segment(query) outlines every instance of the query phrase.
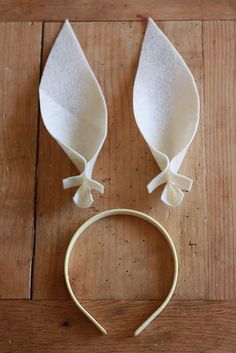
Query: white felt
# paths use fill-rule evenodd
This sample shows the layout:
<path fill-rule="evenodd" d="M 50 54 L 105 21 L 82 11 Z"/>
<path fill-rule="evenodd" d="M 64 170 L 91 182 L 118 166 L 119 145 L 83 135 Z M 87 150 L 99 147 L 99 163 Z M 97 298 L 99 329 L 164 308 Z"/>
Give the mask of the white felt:
<path fill-rule="evenodd" d="M 190 191 L 192 184 L 192 180 L 179 174 L 178 171 L 196 132 L 199 120 L 199 114 L 200 106 L 198 93 L 194 79 L 184 60 L 164 34 L 160 30 L 151 18 L 149 19 L 143 43 L 137 72 L 134 85 L 133 98 L 133 105 L 136 122 L 153 155 L 161 170 L 161 171 L 147 186 L 150 193 L 160 185 L 166 183 L 161 199 L 169 206 L 178 206 L 182 201 L 184 195 L 182 191 Z"/>
<path fill-rule="evenodd" d="M 92 179 L 92 172 L 99 152 L 103 144 L 107 134 L 107 110 L 105 101 L 100 87 L 86 59 L 79 43 L 68 21 L 66 21 L 63 26 L 58 36 L 47 60 L 41 81 L 39 90 L 40 98 L 40 106 L 43 120 L 46 127 L 49 132 L 59 144 L 78 170 L 80 175 L 68 178 L 63 181 L 64 188 L 79 186 L 79 187 L 73 198 L 75 203 L 79 206 L 85 208 L 90 206 L 93 201 L 91 190 L 93 189 L 103 193 L 103 185 Z"/>

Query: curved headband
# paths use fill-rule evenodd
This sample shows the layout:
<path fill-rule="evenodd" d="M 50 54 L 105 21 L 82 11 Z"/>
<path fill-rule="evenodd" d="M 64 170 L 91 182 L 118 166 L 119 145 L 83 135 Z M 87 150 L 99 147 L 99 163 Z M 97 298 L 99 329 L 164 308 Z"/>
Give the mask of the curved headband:
<path fill-rule="evenodd" d="M 164 227 L 158 222 L 153 218 L 146 214 L 135 210 L 129 209 L 112 209 L 100 213 L 92 217 L 80 226 L 72 238 L 67 249 L 65 258 L 64 269 L 65 279 L 67 287 L 71 297 L 76 305 L 89 320 L 104 334 L 108 333 L 103 326 L 82 306 L 76 297 L 73 291 L 70 283 L 69 274 L 69 262 L 71 253 L 75 244 L 77 240 L 84 231 L 90 226 L 94 223 L 104 218 L 116 215 L 125 215 L 134 216 L 144 220 L 151 224 L 160 231 L 166 240 L 171 250 L 174 262 L 174 275 L 172 284 L 169 292 L 163 303 L 159 306 L 155 312 L 148 317 L 136 330 L 134 333 L 134 337 L 138 335 L 159 315 L 166 306 L 170 300 L 174 292 L 177 283 L 178 273 L 178 260 L 176 250 L 173 242 L 170 236 Z"/>

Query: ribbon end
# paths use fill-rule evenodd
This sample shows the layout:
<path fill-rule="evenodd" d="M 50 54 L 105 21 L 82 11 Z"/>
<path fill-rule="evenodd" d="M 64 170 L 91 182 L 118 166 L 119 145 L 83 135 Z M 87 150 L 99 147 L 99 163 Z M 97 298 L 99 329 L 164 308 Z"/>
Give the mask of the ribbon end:
<path fill-rule="evenodd" d="M 87 208 L 91 206 L 93 202 L 93 198 L 91 192 L 91 190 L 95 190 L 101 193 L 104 193 L 104 186 L 98 182 L 89 178 L 83 173 L 82 174 L 78 176 L 74 176 L 67 178 L 63 180 L 63 188 L 66 189 L 73 187 L 79 186 L 79 187 L 75 194 L 73 198 L 74 203 L 78 206 L 82 208 Z"/>
<path fill-rule="evenodd" d="M 161 199 L 167 206 L 171 207 L 175 207 L 179 205 L 183 201 L 184 195 L 183 191 L 190 191 L 192 186 L 193 182 L 190 178 L 184 176 L 177 173 L 173 173 L 166 168 L 166 169 L 151 180 L 147 186 L 148 193 L 151 193 L 159 186 L 165 183 L 167 183 L 162 193 Z"/>
<path fill-rule="evenodd" d="M 184 193 L 176 186 L 173 183 L 169 182 L 165 187 L 162 193 L 161 198 L 161 199 L 167 206 L 172 207 L 176 207 L 182 203 L 184 197 Z"/>
<path fill-rule="evenodd" d="M 189 192 L 191 190 L 193 182 L 193 180 L 187 177 L 180 174 L 173 174 L 171 180 L 171 182 L 175 184 L 178 188 L 184 191 L 188 191 Z"/>
<path fill-rule="evenodd" d="M 91 189 L 89 187 L 85 186 L 81 185 L 76 192 L 73 197 L 73 200 L 76 205 L 81 208 L 88 208 L 92 205 L 93 201 L 94 201 L 91 193 Z"/>
<path fill-rule="evenodd" d="M 166 169 L 153 178 L 147 185 L 147 189 L 149 193 L 152 193 L 156 188 L 165 183 L 168 181 L 167 168 Z"/>

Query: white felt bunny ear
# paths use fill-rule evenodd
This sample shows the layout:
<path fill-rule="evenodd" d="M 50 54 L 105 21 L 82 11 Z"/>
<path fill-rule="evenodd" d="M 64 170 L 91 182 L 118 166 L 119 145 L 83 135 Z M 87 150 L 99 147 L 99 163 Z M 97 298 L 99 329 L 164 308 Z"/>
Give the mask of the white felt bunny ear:
<path fill-rule="evenodd" d="M 64 188 L 79 186 L 79 187 L 73 198 L 74 202 L 79 206 L 85 208 L 90 206 L 93 201 L 91 190 L 93 189 L 103 193 L 103 185 L 92 179 L 92 171 L 99 152 L 103 144 L 107 134 L 107 110 L 103 94 L 99 85 L 86 59 L 78 41 L 68 21 L 66 21 L 61 30 L 51 51 L 44 70 L 39 90 L 41 111 L 44 123 L 47 129 L 52 136 L 58 143 L 80 172 L 80 175 L 67 178 L 63 182 Z"/>
<path fill-rule="evenodd" d="M 164 34 L 160 30 L 156 25 L 152 19 L 149 19 L 142 47 L 138 68 L 134 85 L 133 98 L 133 105 L 136 122 L 153 155 L 161 170 L 161 171 L 147 186 L 150 193 L 160 185 L 166 183 L 161 199 L 169 206 L 178 206 L 182 201 L 184 195 L 182 191 L 190 191 L 192 184 L 192 180 L 177 173 L 196 132 L 199 120 L 199 114 L 200 106 L 198 93 L 194 79 L 184 60 Z"/>

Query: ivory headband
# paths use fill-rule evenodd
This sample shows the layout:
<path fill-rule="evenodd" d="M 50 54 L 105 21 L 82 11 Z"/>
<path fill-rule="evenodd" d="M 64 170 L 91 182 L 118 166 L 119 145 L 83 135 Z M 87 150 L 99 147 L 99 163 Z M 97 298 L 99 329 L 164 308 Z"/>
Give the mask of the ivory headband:
<path fill-rule="evenodd" d="M 159 315 L 166 306 L 170 300 L 174 292 L 177 283 L 178 273 L 178 260 L 176 250 L 173 242 L 170 236 L 164 227 L 158 222 L 153 218 L 146 214 L 135 210 L 129 209 L 111 209 L 97 214 L 89 219 L 81 225 L 72 238 L 67 249 L 65 258 L 64 269 L 65 279 L 67 287 L 71 297 L 76 305 L 89 320 L 104 334 L 108 333 L 103 326 L 82 306 L 76 297 L 73 291 L 70 283 L 69 274 L 69 262 L 71 253 L 75 244 L 77 240 L 86 229 L 94 223 L 104 218 L 116 215 L 127 215 L 137 217 L 146 221 L 151 224 L 160 231 L 166 240 L 171 250 L 172 255 L 174 260 L 174 275 L 172 284 L 169 292 L 163 303 L 159 306 L 155 312 L 150 316 L 138 327 L 134 333 L 134 337 L 138 335 Z"/>

